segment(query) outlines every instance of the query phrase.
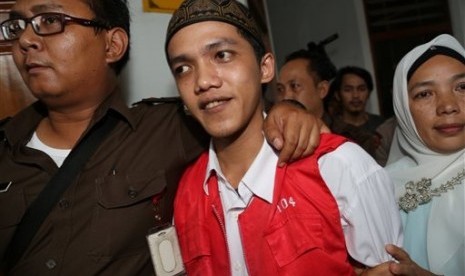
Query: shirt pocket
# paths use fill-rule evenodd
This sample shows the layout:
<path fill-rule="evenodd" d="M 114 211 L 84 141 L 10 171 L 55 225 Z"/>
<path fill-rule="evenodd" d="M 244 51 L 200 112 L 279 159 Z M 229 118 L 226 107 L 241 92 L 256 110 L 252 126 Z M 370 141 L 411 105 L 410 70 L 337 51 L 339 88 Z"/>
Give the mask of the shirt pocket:
<path fill-rule="evenodd" d="M 14 190 L 11 186 L 8 191 L 0 193 L 0 200 L 2 208 L 0 208 L 0 229 L 9 228 L 18 225 L 22 218 L 27 208 L 25 196 L 23 190 Z"/>
<path fill-rule="evenodd" d="M 164 171 L 159 172 L 151 175 L 143 174 L 139 175 L 123 174 L 112 175 L 104 177 L 99 181 L 97 181 L 97 191 L 98 201 L 100 205 L 107 209 L 117 208 L 129 206 L 152 197 L 157 194 L 161 193 L 166 186 L 166 181 Z"/>
<path fill-rule="evenodd" d="M 6 249 L 13 235 L 16 228 L 20 222 L 27 208 L 26 198 L 24 193 L 22 189 L 16 190 L 11 187 L 8 191 L 0 193 L 0 238 L 0 256 L 3 256 Z"/>
<path fill-rule="evenodd" d="M 298 214 L 288 217 L 284 220 L 270 226 L 269 231 L 265 231 L 265 238 L 279 267 L 283 267 L 294 261 L 307 252 L 318 248 L 322 248 L 323 244 L 323 234 L 321 222 L 321 218 L 319 215 L 301 214 Z"/>
<path fill-rule="evenodd" d="M 164 170 L 150 174 L 126 174 L 122 172 L 116 175 L 106 176 L 97 180 L 96 190 L 97 204 L 93 209 L 91 227 L 91 254 L 100 258 L 105 256 L 114 257 L 128 256 L 136 254 L 148 254 L 147 242 L 145 237 L 150 229 L 155 226 L 154 207 L 152 200 L 154 196 L 163 192 L 167 184 Z"/>

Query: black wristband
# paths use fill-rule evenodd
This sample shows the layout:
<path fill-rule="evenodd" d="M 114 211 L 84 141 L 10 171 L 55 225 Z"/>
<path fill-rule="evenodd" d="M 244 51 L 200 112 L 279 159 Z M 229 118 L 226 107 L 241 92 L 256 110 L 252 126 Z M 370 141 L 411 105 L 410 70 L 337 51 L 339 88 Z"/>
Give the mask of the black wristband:
<path fill-rule="evenodd" d="M 297 107 L 301 108 L 305 110 L 307 110 L 307 108 L 300 102 L 294 99 L 284 99 L 279 102 L 286 102 L 291 104 Z"/>

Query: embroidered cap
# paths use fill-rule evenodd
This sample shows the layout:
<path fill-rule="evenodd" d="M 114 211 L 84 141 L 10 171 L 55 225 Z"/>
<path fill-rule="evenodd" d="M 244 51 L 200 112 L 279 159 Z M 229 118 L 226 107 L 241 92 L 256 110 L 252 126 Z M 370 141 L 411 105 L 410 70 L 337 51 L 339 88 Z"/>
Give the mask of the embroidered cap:
<path fill-rule="evenodd" d="M 264 48 L 264 45 L 260 30 L 255 20 L 249 11 L 247 7 L 235 0 L 185 0 L 173 14 L 168 26 L 166 39 L 165 42 L 165 51 L 169 42 L 175 33 L 186 26 L 204 21 L 218 21 L 228 23 L 235 26 L 248 33 Z"/>

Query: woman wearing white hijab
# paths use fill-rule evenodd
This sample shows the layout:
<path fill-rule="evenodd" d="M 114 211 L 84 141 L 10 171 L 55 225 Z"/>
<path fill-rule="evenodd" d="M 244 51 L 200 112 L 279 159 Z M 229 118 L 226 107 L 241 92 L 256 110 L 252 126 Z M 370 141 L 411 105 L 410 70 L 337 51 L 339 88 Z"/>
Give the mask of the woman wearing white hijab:
<path fill-rule="evenodd" d="M 393 92 L 394 109 L 398 123 L 389 157 L 387 169 L 396 185 L 396 195 L 399 200 L 404 229 L 404 248 L 409 254 L 393 246 L 388 246 L 387 250 L 401 262 L 391 265 L 391 272 L 398 275 L 416 275 L 427 273 L 424 269 L 436 274 L 465 276 L 465 189 L 465 50 L 451 35 L 440 35 L 429 42 L 413 49 L 400 61 L 395 72 Z"/>

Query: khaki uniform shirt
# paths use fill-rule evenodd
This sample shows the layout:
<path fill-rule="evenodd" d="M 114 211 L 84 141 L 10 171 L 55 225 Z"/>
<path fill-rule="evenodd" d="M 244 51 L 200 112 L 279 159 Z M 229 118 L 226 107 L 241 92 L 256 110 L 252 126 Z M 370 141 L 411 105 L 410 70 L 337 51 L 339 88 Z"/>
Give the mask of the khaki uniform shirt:
<path fill-rule="evenodd" d="M 39 229 L 23 256 L 11 271 L 11 275 L 155 275 L 145 237 L 150 228 L 162 223 L 171 221 L 173 200 L 179 179 L 186 165 L 197 157 L 207 146 L 209 140 L 193 120 L 185 115 L 179 102 L 155 104 L 149 101 L 144 101 L 129 109 L 115 91 L 98 109 L 91 124 L 99 120 L 110 110 L 115 111 L 121 120 L 91 156 L 81 172 L 64 193 L 59 201 Z M 3 256 L 10 240 L 25 211 L 45 186 L 58 168 L 49 156 L 42 152 L 25 146 L 30 139 L 39 122 L 47 114 L 41 103 L 35 103 L 7 122 L 0 125 L 0 185 L 7 190 L 0 192 L 0 255 Z M 153 197 L 159 198 L 154 204 Z"/>

